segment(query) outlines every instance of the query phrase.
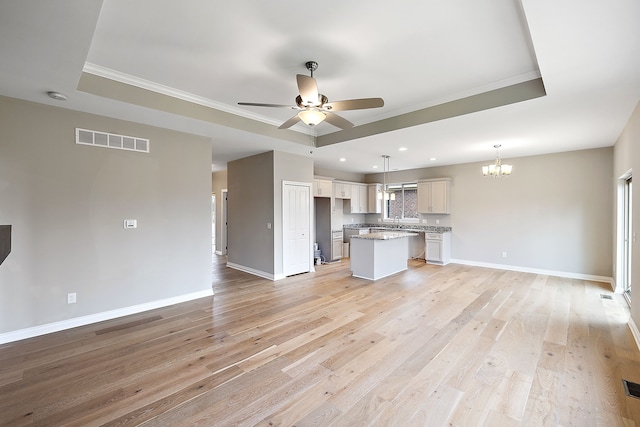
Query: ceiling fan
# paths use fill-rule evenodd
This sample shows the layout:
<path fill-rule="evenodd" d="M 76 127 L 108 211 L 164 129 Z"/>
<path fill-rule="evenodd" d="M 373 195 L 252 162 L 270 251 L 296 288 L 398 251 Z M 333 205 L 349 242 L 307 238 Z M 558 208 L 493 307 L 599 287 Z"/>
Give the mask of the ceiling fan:
<path fill-rule="evenodd" d="M 318 67 L 318 63 L 314 61 L 309 61 L 304 64 L 310 72 L 311 76 L 297 74 L 296 76 L 299 95 L 295 98 L 296 106 L 274 104 L 239 102 L 238 105 L 283 108 L 289 108 L 300 111 L 297 114 L 279 126 L 279 129 L 286 129 L 301 121 L 310 126 L 314 126 L 326 120 L 329 123 L 342 129 L 352 128 L 354 124 L 338 115 L 333 113 L 335 111 L 342 111 L 375 108 L 381 107 L 385 104 L 383 98 L 372 98 L 354 99 L 330 102 L 326 96 L 318 92 L 316 80 L 313 77 L 313 73 Z"/>

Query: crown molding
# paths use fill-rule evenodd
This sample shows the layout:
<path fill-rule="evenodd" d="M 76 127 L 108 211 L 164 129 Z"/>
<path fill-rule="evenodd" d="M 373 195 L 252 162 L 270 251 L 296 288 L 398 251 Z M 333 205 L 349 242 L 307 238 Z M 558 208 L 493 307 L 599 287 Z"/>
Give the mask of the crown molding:
<path fill-rule="evenodd" d="M 278 127 L 283 123 L 281 121 L 222 103 L 184 91 L 124 73 L 98 65 L 86 61 L 83 68 L 83 72 L 129 85 L 171 97 L 231 114 L 257 121 Z M 316 137 L 318 133 L 313 129 L 304 127 L 289 129 L 295 131 Z"/>

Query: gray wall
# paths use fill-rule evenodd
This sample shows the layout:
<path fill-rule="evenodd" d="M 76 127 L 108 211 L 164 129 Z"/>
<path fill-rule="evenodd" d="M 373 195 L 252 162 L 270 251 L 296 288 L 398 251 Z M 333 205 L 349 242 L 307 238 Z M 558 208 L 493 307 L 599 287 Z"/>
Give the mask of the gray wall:
<path fill-rule="evenodd" d="M 274 185 L 273 152 L 267 152 L 228 163 L 227 175 L 228 181 L 228 262 L 234 264 L 274 275 Z M 267 228 L 267 222 L 272 224 L 271 230 Z"/>
<path fill-rule="evenodd" d="M 618 140 L 614 148 L 614 161 L 612 183 L 613 188 L 618 187 L 618 179 L 632 168 L 635 173 L 640 170 L 640 152 L 639 148 L 640 142 L 640 103 L 639 103 Z M 636 240 L 632 244 L 632 283 L 631 316 L 636 326 L 640 328 L 640 286 L 637 285 L 640 274 L 640 252 Z M 632 187 L 632 230 L 637 233 L 640 229 L 640 186 L 637 181 Z M 614 266 L 616 254 L 614 250 L 613 255 Z"/>
<path fill-rule="evenodd" d="M 203 138 L 74 111 L 0 97 L 0 224 L 13 224 L 12 252 L 0 268 L 0 333 L 16 330 L 132 306 L 211 289 L 210 163 L 211 143 Z M 149 154 L 78 145 L 74 141 L 74 132 L 77 127 L 148 138 L 152 147 Z M 138 219 L 138 229 L 128 230 L 123 228 L 123 219 Z M 69 292 L 77 292 L 77 304 L 67 305 L 66 299 Z"/>
<path fill-rule="evenodd" d="M 438 218 L 441 225 L 453 226 L 452 257 L 458 260 L 608 277 L 612 276 L 612 251 L 613 191 L 611 187 L 613 156 L 613 148 L 597 149 L 510 159 L 504 159 L 514 167 L 513 175 L 506 179 L 484 178 L 481 174 L 481 163 L 474 163 L 412 170 L 389 173 L 389 182 L 407 182 L 423 179 L 443 177 L 452 177 L 451 215 L 421 215 L 433 226 Z M 371 174 L 366 177 L 366 182 L 382 182 L 382 174 Z M 367 215 L 367 222 L 376 222 L 379 216 Z M 503 251 L 507 252 L 507 259 L 501 256 Z"/>
<path fill-rule="evenodd" d="M 283 273 L 282 258 L 282 181 L 313 182 L 313 162 L 311 158 L 285 153 L 272 151 L 231 162 L 229 162 L 227 175 L 229 191 L 228 196 L 228 262 L 276 277 Z M 271 223 L 271 229 L 267 229 L 267 223 Z"/>
<path fill-rule="evenodd" d="M 313 184 L 313 161 L 311 158 L 282 152 L 274 152 L 274 178 L 273 182 L 274 188 L 274 207 L 275 211 L 274 216 L 274 234 L 275 256 L 274 261 L 275 265 L 274 270 L 275 274 L 279 275 L 283 274 L 283 243 L 282 202 L 283 191 L 282 186 L 282 181 L 288 181 L 301 182 Z M 310 209 L 313 210 L 313 199 L 312 188 L 310 188 Z M 311 230 L 314 230 L 312 225 Z"/>
<path fill-rule="evenodd" d="M 227 189 L 227 170 L 214 173 L 212 173 L 212 194 L 215 194 L 216 198 L 216 212 L 215 237 L 216 251 L 223 251 L 221 239 L 222 239 L 224 223 L 223 222 L 223 209 L 222 190 Z"/>

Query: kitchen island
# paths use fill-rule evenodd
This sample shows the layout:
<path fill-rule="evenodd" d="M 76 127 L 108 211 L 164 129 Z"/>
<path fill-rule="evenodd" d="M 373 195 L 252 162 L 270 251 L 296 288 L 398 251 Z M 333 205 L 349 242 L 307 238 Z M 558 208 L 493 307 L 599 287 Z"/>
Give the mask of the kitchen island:
<path fill-rule="evenodd" d="M 372 280 L 376 280 L 406 270 L 409 250 L 409 243 L 408 239 L 418 235 L 417 233 L 393 231 L 383 231 L 366 234 L 356 235 L 351 237 L 350 261 L 353 276 Z"/>

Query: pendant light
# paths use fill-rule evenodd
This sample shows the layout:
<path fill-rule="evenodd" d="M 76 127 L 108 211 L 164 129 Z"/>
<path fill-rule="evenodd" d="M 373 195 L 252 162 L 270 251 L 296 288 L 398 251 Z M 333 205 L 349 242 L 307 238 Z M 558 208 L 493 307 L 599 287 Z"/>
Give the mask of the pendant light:
<path fill-rule="evenodd" d="M 383 189 L 382 193 L 379 193 L 378 196 L 380 199 L 387 200 L 395 200 L 395 193 L 389 192 L 387 179 L 388 177 L 388 173 L 390 169 L 390 155 L 382 155 L 383 161 L 383 168 L 384 166 L 383 175 Z"/>

